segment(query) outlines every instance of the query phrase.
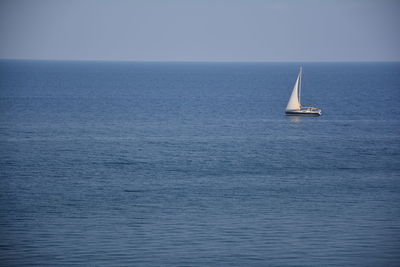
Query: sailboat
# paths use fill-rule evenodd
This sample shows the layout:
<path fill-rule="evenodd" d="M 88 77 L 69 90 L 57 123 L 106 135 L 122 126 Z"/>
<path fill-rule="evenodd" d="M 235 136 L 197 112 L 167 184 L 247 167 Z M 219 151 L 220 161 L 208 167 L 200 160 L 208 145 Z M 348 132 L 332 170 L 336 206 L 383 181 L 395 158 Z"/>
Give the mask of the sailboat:
<path fill-rule="evenodd" d="M 313 107 L 302 107 L 301 104 L 301 93 L 302 85 L 301 87 L 302 79 L 302 67 L 300 67 L 300 70 L 296 81 L 291 95 L 289 100 L 285 111 L 286 115 L 303 115 L 320 116 L 321 114 L 321 109 Z"/>

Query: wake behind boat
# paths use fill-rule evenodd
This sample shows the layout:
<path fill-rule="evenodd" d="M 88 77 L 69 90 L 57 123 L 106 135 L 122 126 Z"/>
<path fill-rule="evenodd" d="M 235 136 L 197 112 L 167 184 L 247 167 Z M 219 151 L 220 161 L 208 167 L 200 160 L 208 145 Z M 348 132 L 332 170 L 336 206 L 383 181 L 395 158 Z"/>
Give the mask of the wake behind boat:
<path fill-rule="evenodd" d="M 313 107 L 302 107 L 301 104 L 301 93 L 302 71 L 302 67 L 300 67 L 300 71 L 297 78 L 296 82 L 289 100 L 285 111 L 286 115 L 303 115 L 320 116 L 321 114 L 321 109 Z"/>

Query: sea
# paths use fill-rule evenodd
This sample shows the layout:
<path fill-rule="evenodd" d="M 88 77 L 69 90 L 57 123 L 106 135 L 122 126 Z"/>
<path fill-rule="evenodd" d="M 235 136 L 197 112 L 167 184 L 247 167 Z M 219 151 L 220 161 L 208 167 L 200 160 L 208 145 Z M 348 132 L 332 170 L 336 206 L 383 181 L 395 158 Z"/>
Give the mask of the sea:
<path fill-rule="evenodd" d="M 400 266 L 400 62 L 335 63 L 297 62 L 268 63 L 222 62 L 93 62 L 0 60 L 0 266 L 361 266 Z M 322 117 L 285 116 L 284 111 L 301 65 L 303 68 L 302 105 L 322 108 Z"/>

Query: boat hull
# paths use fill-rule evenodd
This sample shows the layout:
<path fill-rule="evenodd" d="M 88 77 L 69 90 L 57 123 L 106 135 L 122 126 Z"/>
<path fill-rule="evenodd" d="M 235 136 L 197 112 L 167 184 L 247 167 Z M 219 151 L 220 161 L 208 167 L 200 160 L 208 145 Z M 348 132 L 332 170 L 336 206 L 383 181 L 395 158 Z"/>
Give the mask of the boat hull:
<path fill-rule="evenodd" d="M 321 116 L 321 114 L 319 113 L 310 113 L 294 112 L 286 112 L 285 115 L 288 116 Z"/>
<path fill-rule="evenodd" d="M 285 114 L 288 115 L 306 116 L 321 116 L 321 110 L 317 109 L 312 110 L 306 109 L 304 110 L 293 110 L 285 111 Z"/>

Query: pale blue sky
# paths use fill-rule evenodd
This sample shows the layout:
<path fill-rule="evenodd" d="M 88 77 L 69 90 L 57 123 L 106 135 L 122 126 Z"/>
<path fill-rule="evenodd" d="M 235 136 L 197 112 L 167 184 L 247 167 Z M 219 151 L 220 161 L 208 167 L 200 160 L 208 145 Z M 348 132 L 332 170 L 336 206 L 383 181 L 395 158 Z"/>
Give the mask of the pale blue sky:
<path fill-rule="evenodd" d="M 400 1 L 395 0 L 244 0 L 59 0 L 0 0 L 0 58 L 36 59 L 99 60 L 160 61 L 400 61 Z"/>

